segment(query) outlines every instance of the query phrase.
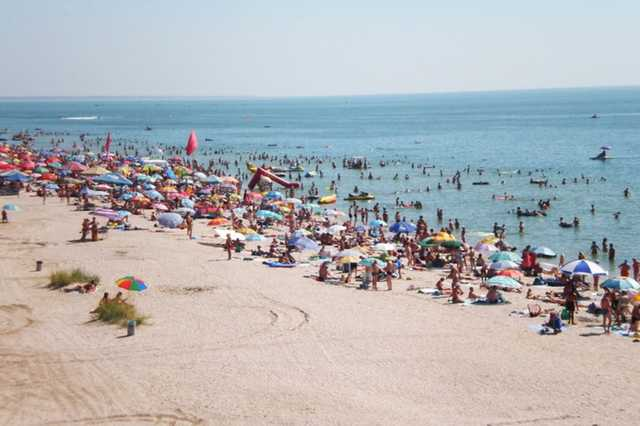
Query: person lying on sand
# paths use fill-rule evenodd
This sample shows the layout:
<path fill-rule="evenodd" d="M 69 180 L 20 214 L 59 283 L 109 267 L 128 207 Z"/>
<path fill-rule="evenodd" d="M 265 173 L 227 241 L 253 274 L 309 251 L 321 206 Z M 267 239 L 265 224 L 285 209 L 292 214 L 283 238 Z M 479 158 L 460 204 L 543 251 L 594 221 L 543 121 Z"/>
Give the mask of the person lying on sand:
<path fill-rule="evenodd" d="M 462 289 L 461 289 L 457 283 L 455 284 L 454 284 L 451 292 L 451 296 L 450 303 L 463 303 L 463 301 L 460 297 L 463 293 Z"/>
<path fill-rule="evenodd" d="M 78 285 L 72 288 L 65 288 L 64 291 L 68 293 L 69 292 L 74 292 L 76 291 L 82 294 L 90 293 L 95 291 L 97 287 L 97 285 L 94 280 L 91 280 L 91 281 L 83 285 Z"/>

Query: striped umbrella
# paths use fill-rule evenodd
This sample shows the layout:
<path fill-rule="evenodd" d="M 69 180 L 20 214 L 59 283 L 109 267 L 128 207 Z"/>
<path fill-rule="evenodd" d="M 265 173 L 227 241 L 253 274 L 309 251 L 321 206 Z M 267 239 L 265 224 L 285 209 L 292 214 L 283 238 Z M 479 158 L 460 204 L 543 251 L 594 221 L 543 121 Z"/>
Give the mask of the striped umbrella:
<path fill-rule="evenodd" d="M 561 267 L 561 272 L 571 275 L 581 275 L 600 276 L 609 274 L 601 266 L 594 262 L 587 260 L 583 259 L 579 259 L 567 263 Z"/>
<path fill-rule="evenodd" d="M 121 288 L 131 291 L 142 291 L 148 288 L 147 284 L 142 280 L 133 276 L 126 276 L 116 280 L 116 285 Z"/>

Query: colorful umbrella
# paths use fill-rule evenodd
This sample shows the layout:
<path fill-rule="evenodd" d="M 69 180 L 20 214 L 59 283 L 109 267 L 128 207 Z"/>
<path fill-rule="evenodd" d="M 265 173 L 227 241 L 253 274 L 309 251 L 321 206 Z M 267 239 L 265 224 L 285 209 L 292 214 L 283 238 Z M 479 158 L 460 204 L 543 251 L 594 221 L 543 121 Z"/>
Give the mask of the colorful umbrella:
<path fill-rule="evenodd" d="M 617 278 L 612 278 L 608 279 L 602 283 L 602 288 L 608 288 L 612 290 L 626 291 L 631 290 L 640 290 L 640 283 L 633 279 L 629 277 L 619 277 Z"/>
<path fill-rule="evenodd" d="M 569 262 L 561 267 L 561 272 L 572 275 L 589 275 L 594 276 L 605 275 L 609 274 L 601 266 L 594 262 L 587 260 L 580 259 Z"/>
<path fill-rule="evenodd" d="M 489 256 L 489 259 L 495 262 L 502 261 L 509 261 L 517 263 L 521 263 L 522 261 L 521 257 L 516 253 L 504 251 L 500 251 L 494 253 Z"/>
<path fill-rule="evenodd" d="M 522 287 L 522 286 L 519 282 L 512 278 L 504 276 L 496 276 L 489 279 L 487 283 L 488 286 L 495 286 L 500 288 L 513 289 L 518 289 Z"/>
<path fill-rule="evenodd" d="M 116 280 L 116 285 L 120 288 L 125 289 L 131 291 L 142 291 L 148 288 L 147 284 L 140 279 L 133 276 L 126 276 Z"/>

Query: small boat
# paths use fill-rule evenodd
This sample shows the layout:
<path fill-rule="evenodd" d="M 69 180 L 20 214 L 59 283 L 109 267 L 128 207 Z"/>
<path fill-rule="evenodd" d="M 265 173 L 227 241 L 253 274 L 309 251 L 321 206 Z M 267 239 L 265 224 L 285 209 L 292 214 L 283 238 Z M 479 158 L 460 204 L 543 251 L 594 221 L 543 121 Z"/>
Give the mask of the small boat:
<path fill-rule="evenodd" d="M 277 144 L 269 144 L 266 146 L 271 147 L 276 147 L 279 145 Z"/>
<path fill-rule="evenodd" d="M 334 194 L 326 196 L 324 196 L 319 198 L 318 203 L 319 204 L 324 205 L 328 204 L 332 204 L 336 202 L 336 195 Z"/>
<path fill-rule="evenodd" d="M 548 183 L 548 180 L 540 179 L 533 179 L 533 178 L 529 180 L 531 184 L 544 185 Z"/>
<path fill-rule="evenodd" d="M 314 171 L 309 171 L 305 173 L 304 177 L 307 178 L 312 178 L 316 176 L 318 174 Z"/>
<path fill-rule="evenodd" d="M 361 192 L 357 193 L 349 193 L 347 197 L 343 200 L 348 201 L 363 201 L 374 200 L 375 196 L 372 194 L 365 192 Z"/>
<path fill-rule="evenodd" d="M 289 169 L 289 171 L 294 172 L 303 172 L 305 168 L 299 165 L 295 167 Z"/>
<path fill-rule="evenodd" d="M 269 125 L 265 125 L 262 127 L 266 128 L 270 128 L 273 126 Z"/>
<path fill-rule="evenodd" d="M 214 140 L 211 138 L 205 138 L 205 141 L 210 142 Z"/>
<path fill-rule="evenodd" d="M 472 185 L 487 185 L 491 184 L 487 181 L 475 181 L 477 182 L 472 182 Z"/>
<path fill-rule="evenodd" d="M 591 119 L 598 119 L 599 117 L 597 113 L 594 113 L 591 117 Z"/>
<path fill-rule="evenodd" d="M 153 129 L 149 126 L 146 126 L 145 129 L 145 131 L 150 131 Z"/>

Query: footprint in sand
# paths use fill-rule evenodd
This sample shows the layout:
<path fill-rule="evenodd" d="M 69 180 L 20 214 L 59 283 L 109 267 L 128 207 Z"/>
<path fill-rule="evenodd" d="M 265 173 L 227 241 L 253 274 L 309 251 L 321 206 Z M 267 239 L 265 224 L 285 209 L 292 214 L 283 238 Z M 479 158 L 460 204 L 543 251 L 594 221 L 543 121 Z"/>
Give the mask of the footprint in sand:
<path fill-rule="evenodd" d="M 31 317 L 31 308 L 26 305 L 20 304 L 13 304 L 9 305 L 0 305 L 0 335 L 7 335 L 16 333 L 23 329 L 32 325 L 34 321 Z"/>

